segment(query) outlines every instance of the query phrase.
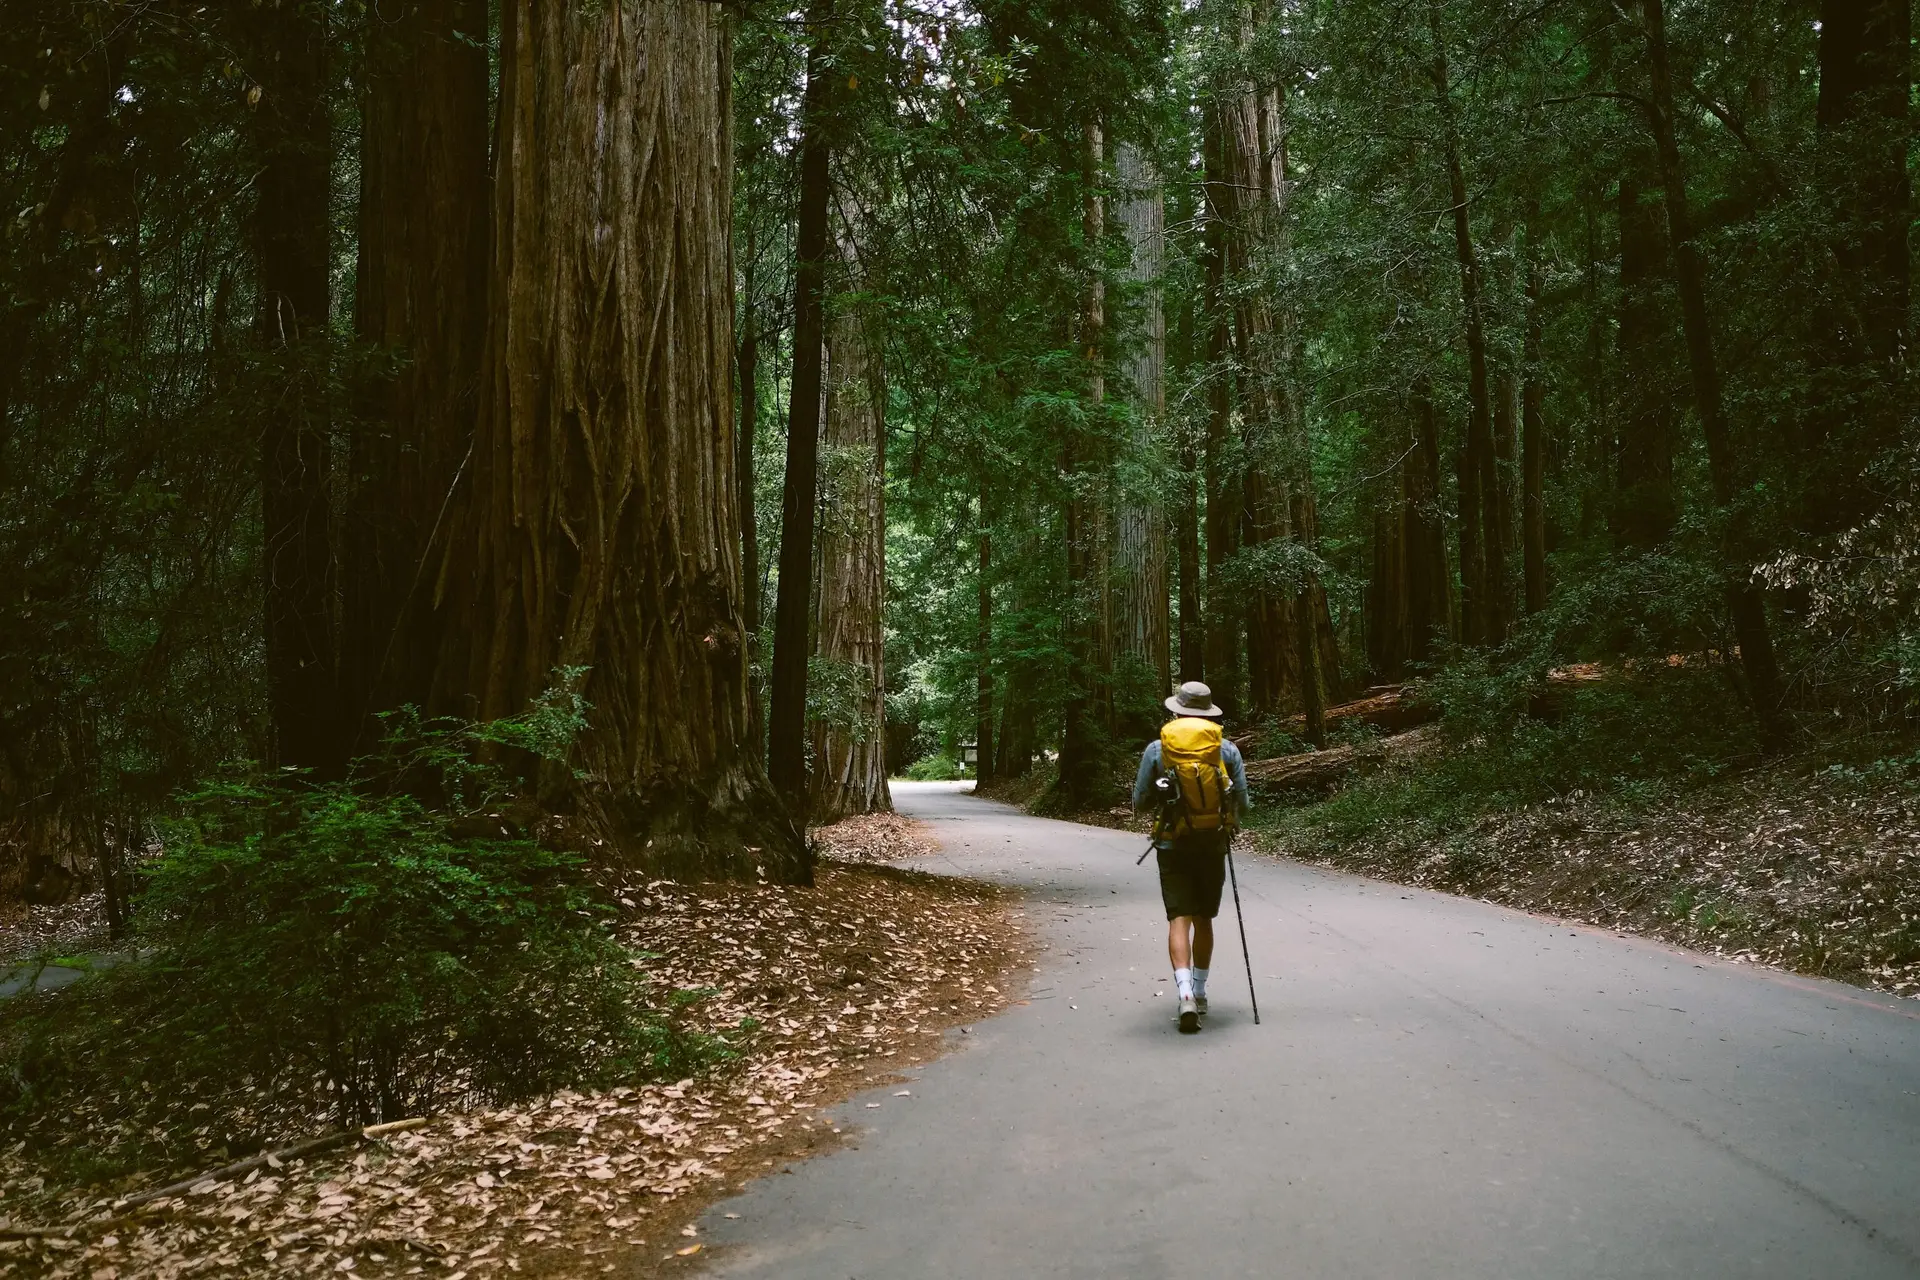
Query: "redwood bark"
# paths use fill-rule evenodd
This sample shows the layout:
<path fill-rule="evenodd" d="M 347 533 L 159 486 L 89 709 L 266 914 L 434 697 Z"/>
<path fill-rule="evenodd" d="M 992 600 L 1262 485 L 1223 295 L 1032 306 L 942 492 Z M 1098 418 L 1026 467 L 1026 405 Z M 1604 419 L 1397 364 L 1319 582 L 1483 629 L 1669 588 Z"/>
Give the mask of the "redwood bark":
<path fill-rule="evenodd" d="M 1649 114 L 1662 178 L 1696 406 L 1705 439 L 1715 502 L 1728 512 L 1732 525 L 1728 539 L 1730 613 L 1763 744 L 1771 749 L 1783 745 L 1786 733 L 1779 677 L 1762 598 L 1747 569 L 1751 559 L 1743 512 L 1733 509 L 1743 484 L 1741 463 L 1725 423 L 1721 386 L 1705 297 L 1703 265 L 1692 235 L 1686 182 L 1673 128 L 1674 108 L 1664 24 L 1663 0 L 1643 0 L 1653 96 Z"/>
<path fill-rule="evenodd" d="M 1171 623 L 1166 508 L 1157 495 L 1145 497 L 1130 492 L 1122 497 L 1114 519 L 1115 647 L 1120 664 L 1150 673 L 1154 694 L 1151 702 L 1125 710 L 1148 733 L 1161 721 L 1159 702 L 1171 688 Z M 1141 332 L 1131 357 L 1128 383 L 1135 410 L 1133 447 L 1138 461 L 1148 465 L 1156 456 L 1159 431 L 1165 416 L 1164 370 L 1166 351 L 1166 325 L 1159 283 L 1164 253 L 1164 199 L 1156 176 L 1137 146 L 1122 142 L 1116 151 L 1116 176 L 1125 194 L 1115 213 L 1131 250 L 1129 280 L 1141 287 Z"/>
<path fill-rule="evenodd" d="M 1431 71 L 1439 111 L 1461 290 L 1464 334 L 1469 364 L 1469 417 L 1459 465 L 1463 637 L 1468 643 L 1496 645 L 1505 640 L 1506 619 L 1499 603 L 1505 577 L 1504 548 L 1497 514 L 1499 489 L 1483 311 L 1481 272 L 1473 236 L 1455 104 L 1452 97 L 1441 8 L 1436 0 L 1429 0 L 1428 12 L 1433 51 Z"/>
<path fill-rule="evenodd" d="M 1238 449 L 1231 438 L 1234 374 L 1230 360 L 1231 303 L 1226 284 L 1226 230 L 1222 205 L 1224 177 L 1219 112 L 1209 111 L 1204 139 L 1206 211 L 1203 233 L 1206 282 L 1205 303 L 1207 333 L 1208 407 L 1204 457 L 1206 551 L 1205 556 L 1205 668 L 1215 701 L 1229 717 L 1239 713 L 1240 611 L 1232 605 L 1237 596 L 1222 582 L 1222 570 L 1240 550 L 1241 499 Z"/>
<path fill-rule="evenodd" d="M 1100 785 L 1102 631 L 1106 606 L 1101 531 L 1097 499 L 1086 492 L 1093 450 L 1077 427 L 1069 425 L 1063 451 L 1064 471 L 1074 488 L 1066 503 L 1065 524 L 1070 617 L 1068 624 L 1069 674 L 1059 766 L 1059 788 L 1070 803 L 1078 807 L 1090 801 Z M 1105 322 L 1105 289 L 1097 254 L 1104 232 L 1104 204 L 1100 187 L 1104 157 L 1103 126 L 1096 120 L 1084 125 L 1082 156 L 1082 235 L 1088 259 L 1086 290 L 1078 337 L 1087 363 L 1086 400 L 1096 413 L 1106 396 L 1102 352 Z"/>
<path fill-rule="evenodd" d="M 345 754 L 338 694 L 336 624 L 333 606 L 331 451 L 329 411 L 330 205 L 333 145 L 328 87 L 328 14 L 316 6 L 255 12 L 246 21 L 249 69 L 262 90 L 250 126 L 257 197 L 249 229 L 257 282 L 256 340 L 274 370 L 275 398 L 263 408 L 260 431 L 266 664 L 273 760 L 282 765 L 337 770 Z"/>
<path fill-rule="evenodd" d="M 873 317 L 862 306 L 841 307 L 828 326 L 827 408 L 823 439 L 829 464 L 823 477 L 813 652 L 823 661 L 852 668 L 858 674 L 854 724 L 814 722 L 810 732 L 814 763 L 809 810 L 810 819 L 823 825 L 851 815 L 891 810 L 885 755 L 884 595 L 885 591 L 885 379 L 872 329 Z M 851 275 L 859 269 L 850 230 L 839 255 Z"/>
<path fill-rule="evenodd" d="M 806 703 L 818 447 L 823 404 L 822 361 L 824 341 L 825 267 L 829 250 L 828 214 L 831 189 L 829 136 L 833 77 L 827 39 L 832 17 L 831 0 L 820 0 L 808 16 L 812 40 L 802 112 L 794 294 L 794 338 L 769 717 L 769 771 L 773 784 L 798 816 L 807 804 Z"/>
<path fill-rule="evenodd" d="M 732 441 L 728 37 L 723 11 L 697 0 L 576 6 L 509 0 L 501 12 L 498 164 L 495 171 L 490 318 L 476 437 L 459 519 L 445 546 L 435 595 L 444 628 L 435 707 L 488 719 L 517 713 L 569 671 L 591 707 L 569 766 L 540 770 L 537 798 L 567 836 L 599 860 L 623 861 L 660 874 L 809 880 L 812 866 L 804 840 L 771 789 L 750 742 Z"/>
<path fill-rule="evenodd" d="M 341 656 L 343 697 L 361 748 L 378 729 L 370 714 L 405 702 L 426 705 L 439 646 L 426 605 L 432 579 L 426 563 L 435 529 L 448 514 L 453 484 L 472 442 L 487 313 L 489 76 L 485 43 L 488 11 L 480 0 L 380 0 L 368 9 L 355 310 L 359 336 L 387 351 L 398 367 L 367 390 L 352 435 Z"/>

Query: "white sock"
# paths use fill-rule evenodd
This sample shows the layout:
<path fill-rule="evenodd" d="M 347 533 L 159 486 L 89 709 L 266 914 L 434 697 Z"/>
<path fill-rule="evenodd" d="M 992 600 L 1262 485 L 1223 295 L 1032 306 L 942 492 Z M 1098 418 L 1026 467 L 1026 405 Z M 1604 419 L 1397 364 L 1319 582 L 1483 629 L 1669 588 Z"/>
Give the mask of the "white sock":
<path fill-rule="evenodd" d="M 1206 968 L 1195 967 L 1191 971 L 1194 993 L 1197 997 L 1205 995 L 1208 972 Z"/>
<path fill-rule="evenodd" d="M 1178 995 L 1182 1000 L 1194 995 L 1194 971 L 1189 968 L 1176 968 L 1174 972 Z"/>

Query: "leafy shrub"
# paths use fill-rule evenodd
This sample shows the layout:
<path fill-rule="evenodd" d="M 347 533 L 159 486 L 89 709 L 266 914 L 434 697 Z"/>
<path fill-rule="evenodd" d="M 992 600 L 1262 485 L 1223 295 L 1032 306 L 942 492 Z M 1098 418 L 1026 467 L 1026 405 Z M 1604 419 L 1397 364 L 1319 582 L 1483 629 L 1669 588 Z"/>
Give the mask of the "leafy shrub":
<path fill-rule="evenodd" d="M 505 1100 L 613 1077 L 684 1072 L 713 1047 L 676 1032 L 663 1012 L 649 1009 L 639 960 L 619 944 L 574 855 L 547 847 L 512 803 L 516 787 L 498 759 L 520 753 L 557 763 L 582 720 L 579 700 L 554 694 L 522 716 L 485 725 L 423 720 L 410 710 L 390 717 L 383 747 L 337 783 L 248 767 L 192 790 L 164 829 L 165 853 L 147 870 L 135 920 L 142 959 L 22 1006 L 0 1031 L 0 1097 L 17 1115 L 45 1110 L 77 1092 L 219 1093 L 245 1084 L 252 1093 L 300 1096 L 318 1083 L 341 1120 L 361 1123 L 433 1110 L 457 1098 Z"/>
<path fill-rule="evenodd" d="M 904 775 L 908 779 L 918 781 L 945 781 L 958 780 L 968 776 L 965 766 L 959 761 L 945 754 L 936 754 L 921 758 L 907 768 Z"/>

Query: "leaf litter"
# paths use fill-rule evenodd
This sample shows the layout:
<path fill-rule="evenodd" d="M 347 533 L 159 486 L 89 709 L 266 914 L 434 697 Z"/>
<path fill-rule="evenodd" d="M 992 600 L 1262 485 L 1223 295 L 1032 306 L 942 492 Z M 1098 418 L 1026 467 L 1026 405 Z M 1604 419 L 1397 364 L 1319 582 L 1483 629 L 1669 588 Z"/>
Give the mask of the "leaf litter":
<path fill-rule="evenodd" d="M 1011 977 L 1021 943 L 1011 890 L 879 865 L 935 849 L 923 826 L 896 815 L 867 815 L 816 832 L 824 853 L 813 887 L 651 882 L 618 886 L 623 935 L 660 990 L 703 993 L 674 1015 L 686 1029 L 722 1038 L 738 1056 L 701 1077 L 593 1092 L 568 1091 L 523 1105 L 441 1114 L 419 1128 L 311 1158 L 268 1163 L 235 1180 L 206 1182 L 113 1219 L 113 1202 L 195 1171 L 155 1169 L 124 1185 L 65 1196 L 14 1147 L 0 1154 L 0 1256 L 0 1275 L 85 1280 L 175 1280 L 182 1277 L 479 1277 L 676 1274 L 709 1249 L 684 1242 L 701 1210 L 756 1177 L 845 1140 L 820 1109 L 942 1052 L 948 1027 L 993 1013 L 1013 998 Z M 269 1145 L 280 1146 L 326 1127 L 317 1110 Z M 29 1209 L 38 1224 L 93 1220 L 63 1234 L 22 1224 Z"/>

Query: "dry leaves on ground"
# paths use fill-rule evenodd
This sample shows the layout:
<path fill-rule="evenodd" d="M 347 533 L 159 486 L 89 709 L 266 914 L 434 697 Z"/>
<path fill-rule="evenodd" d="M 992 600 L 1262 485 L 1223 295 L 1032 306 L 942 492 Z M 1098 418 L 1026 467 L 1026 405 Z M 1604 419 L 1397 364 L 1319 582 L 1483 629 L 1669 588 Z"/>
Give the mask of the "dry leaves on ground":
<path fill-rule="evenodd" d="M 876 813 L 850 817 L 813 832 L 824 855 L 839 861 L 866 864 L 889 862 L 937 853 L 938 845 L 922 823 L 896 813 Z"/>
<path fill-rule="evenodd" d="M 1487 819 L 1474 829 L 1431 840 L 1409 840 L 1390 831 L 1337 848 L 1287 844 L 1280 852 L 1372 876 L 1481 897 L 1494 902 L 1624 931 L 1643 933 L 1720 955 L 1920 996 L 1920 797 L 1906 786 L 1785 764 L 1714 785 L 1661 807 L 1637 812 L 1579 793 Z"/>
<path fill-rule="evenodd" d="M 627 938 L 664 990 L 694 988 L 709 993 L 677 1015 L 690 1027 L 728 1038 L 740 1057 L 709 1077 L 594 1094 L 566 1093 L 534 1104 L 439 1117 L 418 1130 L 332 1156 L 255 1171 L 239 1183 L 207 1184 L 119 1221 L 59 1238 L 0 1239 L 0 1276 L 160 1280 L 191 1276 L 430 1276 L 450 1280 L 502 1275 L 649 1275 L 673 1270 L 698 1253 L 686 1230 L 702 1206 L 756 1174 L 836 1140 L 821 1106 L 939 1051 L 943 1030 L 1007 1003 L 1018 927 L 1011 895 L 985 885 L 900 871 L 824 863 L 814 887 L 634 885 L 623 892 Z M 0 1193 L 30 1190 L 12 1158 L 0 1156 Z"/>

